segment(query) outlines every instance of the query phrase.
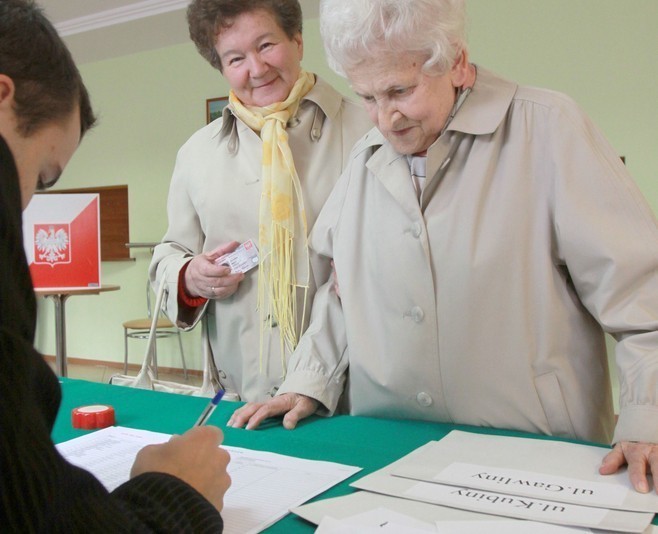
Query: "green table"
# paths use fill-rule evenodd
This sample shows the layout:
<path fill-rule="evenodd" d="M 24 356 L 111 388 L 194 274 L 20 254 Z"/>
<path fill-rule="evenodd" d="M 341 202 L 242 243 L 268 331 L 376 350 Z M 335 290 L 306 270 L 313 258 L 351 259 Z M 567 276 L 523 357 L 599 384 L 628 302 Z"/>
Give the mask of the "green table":
<path fill-rule="evenodd" d="M 335 497 L 356 491 L 348 485 L 357 478 L 381 468 L 431 440 L 440 439 L 453 429 L 458 429 L 481 433 L 552 439 L 531 434 L 457 425 L 401 420 L 392 420 L 350 416 L 338 416 L 330 418 L 313 417 L 301 422 L 294 431 L 284 430 L 278 421 L 262 426 L 260 430 L 249 431 L 224 427 L 232 412 L 239 404 L 222 401 L 208 422 L 223 429 L 227 445 L 263 450 L 309 459 L 332 461 L 364 468 L 353 477 L 323 493 L 319 498 Z M 173 434 L 184 432 L 192 426 L 207 403 L 209 399 L 150 391 L 70 379 L 62 378 L 63 401 L 52 434 L 56 444 L 89 432 L 72 428 L 70 420 L 71 409 L 88 404 L 110 404 L 115 408 L 117 425 Z M 276 533 L 312 532 L 315 527 L 294 515 L 290 514 L 266 531 Z"/>

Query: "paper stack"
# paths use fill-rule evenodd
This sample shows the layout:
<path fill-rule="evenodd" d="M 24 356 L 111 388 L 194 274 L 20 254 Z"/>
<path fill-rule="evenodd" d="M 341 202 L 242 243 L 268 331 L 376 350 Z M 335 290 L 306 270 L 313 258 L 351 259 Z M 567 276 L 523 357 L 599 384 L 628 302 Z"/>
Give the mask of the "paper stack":
<path fill-rule="evenodd" d="M 399 533 L 404 517 L 422 520 L 426 531 L 445 533 L 460 532 L 518 532 L 539 532 L 543 533 L 608 531 L 619 532 L 652 532 L 651 521 L 658 510 L 658 494 L 639 494 L 631 487 L 626 471 L 606 476 L 598 474 L 598 468 L 608 449 L 551 440 L 518 438 L 453 431 L 440 441 L 432 441 L 386 467 L 355 482 L 351 486 L 367 491 L 334 500 L 341 503 L 319 502 L 292 511 L 318 524 L 325 516 L 320 532 L 349 532 L 339 529 L 356 520 L 362 533 L 372 527 L 379 532 L 393 524 Z M 422 525 L 409 523 L 405 527 L 417 529 Z"/>

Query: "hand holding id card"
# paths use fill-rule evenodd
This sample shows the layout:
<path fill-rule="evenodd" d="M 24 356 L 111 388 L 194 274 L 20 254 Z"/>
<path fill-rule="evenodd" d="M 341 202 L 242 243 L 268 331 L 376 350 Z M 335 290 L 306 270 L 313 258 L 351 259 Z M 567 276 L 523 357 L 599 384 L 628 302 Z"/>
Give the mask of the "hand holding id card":
<path fill-rule="evenodd" d="M 253 240 L 249 239 L 237 247 L 233 252 L 223 255 L 215 260 L 215 264 L 229 266 L 232 274 L 239 273 L 245 273 L 258 265 L 259 261 L 258 249 Z"/>

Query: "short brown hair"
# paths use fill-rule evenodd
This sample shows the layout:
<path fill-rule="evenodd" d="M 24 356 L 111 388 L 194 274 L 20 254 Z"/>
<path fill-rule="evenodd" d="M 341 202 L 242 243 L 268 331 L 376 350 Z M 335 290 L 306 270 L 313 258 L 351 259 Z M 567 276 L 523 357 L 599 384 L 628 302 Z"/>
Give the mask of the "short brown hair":
<path fill-rule="evenodd" d="M 280 27 L 290 39 L 302 33 L 302 11 L 298 0 L 193 0 L 187 8 L 187 17 L 190 36 L 200 54 L 214 67 L 222 71 L 221 61 L 215 49 L 215 44 L 217 37 L 221 30 L 230 27 L 239 15 L 261 9 L 273 14 Z"/>
<path fill-rule="evenodd" d="M 96 121 L 86 87 L 67 47 L 41 9 L 33 0 L 0 0 L 0 72 L 13 80 L 15 87 L 15 112 L 17 117 L 19 134 L 27 137 L 45 125 L 65 118 L 72 113 L 76 104 L 80 106 L 80 119 L 81 137 Z"/>

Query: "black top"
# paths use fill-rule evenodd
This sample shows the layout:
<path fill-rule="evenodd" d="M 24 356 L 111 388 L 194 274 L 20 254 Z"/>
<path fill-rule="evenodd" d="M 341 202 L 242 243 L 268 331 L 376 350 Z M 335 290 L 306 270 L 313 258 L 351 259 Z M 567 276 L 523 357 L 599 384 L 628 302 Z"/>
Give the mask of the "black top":
<path fill-rule="evenodd" d="M 42 357 L 33 347 L 36 321 L 36 301 L 23 246 L 21 201 L 18 175 L 12 155 L 4 140 L 0 136 L 0 532 L 86 532 L 221 532 L 224 524 L 217 510 L 193 488 L 176 477 L 160 473 L 146 473 L 130 480 L 111 493 L 90 473 L 65 461 L 57 451 L 50 436 L 61 400 L 61 392 L 57 378 Z"/>

